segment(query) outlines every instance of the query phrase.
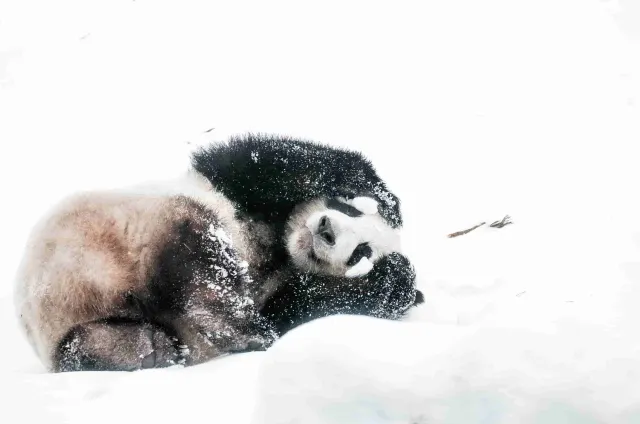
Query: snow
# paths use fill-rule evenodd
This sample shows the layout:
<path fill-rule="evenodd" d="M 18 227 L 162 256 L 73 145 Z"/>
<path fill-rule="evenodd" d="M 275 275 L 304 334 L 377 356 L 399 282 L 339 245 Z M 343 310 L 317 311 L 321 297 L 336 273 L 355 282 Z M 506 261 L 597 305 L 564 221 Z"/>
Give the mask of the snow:
<path fill-rule="evenodd" d="M 231 239 L 226 233 L 222 227 L 215 229 L 214 228 L 212 232 L 210 228 L 210 230 L 213 236 L 217 238 L 221 242 L 230 247 L 232 247 L 232 243 Z"/>
<path fill-rule="evenodd" d="M 258 407 L 255 412 L 256 423 L 432 423 L 635 423 L 640 417 L 638 398 L 640 364 L 636 340 L 616 338 L 598 331 L 569 331 L 560 339 L 554 333 L 524 329 L 449 327 L 425 323 L 400 323 L 360 317 L 332 317 L 313 322 L 288 334 L 267 356 L 260 371 Z"/>
<path fill-rule="evenodd" d="M 5 0 L 0 5 L 0 178 L 4 195 L 0 311 L 4 348 L 0 352 L 0 405 L 11 422 L 81 423 L 125 421 L 259 423 L 602 423 L 640 423 L 638 312 L 640 297 L 640 217 L 638 154 L 638 14 L 635 0 L 580 0 L 413 2 L 324 1 L 322 8 L 295 1 L 254 2 L 158 1 Z M 364 151 L 400 199 L 405 217 L 403 248 L 414 263 L 426 302 L 400 323 L 340 316 L 308 324 L 282 338 L 267 352 L 228 356 L 197 367 L 122 373 L 45 374 L 17 328 L 11 305 L 12 281 L 29 229 L 49 206 L 70 191 L 118 186 L 181 174 L 188 163 L 187 153 L 197 145 L 245 131 L 280 132 Z M 500 229 L 484 226 L 452 240 L 447 235 L 509 214 L 515 223 Z"/>

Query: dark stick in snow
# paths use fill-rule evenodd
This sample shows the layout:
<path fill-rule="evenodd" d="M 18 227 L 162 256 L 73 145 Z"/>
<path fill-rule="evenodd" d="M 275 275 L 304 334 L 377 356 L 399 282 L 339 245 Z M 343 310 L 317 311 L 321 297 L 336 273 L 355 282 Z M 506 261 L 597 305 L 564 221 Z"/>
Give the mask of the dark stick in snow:
<path fill-rule="evenodd" d="M 450 238 L 452 238 L 467 234 L 468 233 L 486 224 L 486 222 L 483 222 L 469 229 L 452 233 L 447 236 Z"/>
<path fill-rule="evenodd" d="M 489 227 L 498 228 L 502 228 L 508 225 L 514 223 L 510 219 L 510 215 L 506 215 L 502 220 L 493 222 Z M 486 224 L 486 222 L 483 222 L 473 227 L 462 231 L 455 232 L 448 235 L 449 238 L 452 238 L 467 234 L 468 233 Z"/>
<path fill-rule="evenodd" d="M 502 228 L 507 225 L 512 224 L 512 222 L 509 215 L 506 215 L 502 220 L 493 222 L 494 223 L 490 224 L 490 227 L 498 228 Z"/>

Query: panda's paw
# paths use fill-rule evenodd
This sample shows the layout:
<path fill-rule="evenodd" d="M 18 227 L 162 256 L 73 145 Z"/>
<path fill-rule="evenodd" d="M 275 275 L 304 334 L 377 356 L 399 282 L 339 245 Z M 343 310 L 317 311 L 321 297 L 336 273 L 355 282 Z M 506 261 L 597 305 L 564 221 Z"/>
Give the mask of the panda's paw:
<path fill-rule="evenodd" d="M 277 340 L 278 336 L 275 330 L 272 326 L 266 319 L 259 317 L 248 324 L 245 330 L 237 334 L 234 342 L 230 350 L 234 352 L 261 351 L 266 350 Z"/>
<path fill-rule="evenodd" d="M 270 321 L 263 317 L 258 317 L 253 323 L 254 335 L 252 339 L 254 350 L 265 350 L 268 348 L 278 339 L 278 335 L 275 328 Z"/>
<path fill-rule="evenodd" d="M 379 287 L 378 288 L 380 294 L 379 301 L 376 310 L 377 315 L 390 318 L 398 318 L 403 314 L 411 307 L 423 301 L 424 297 L 416 288 L 416 274 L 414 268 L 406 256 L 395 252 L 379 260 L 370 274 L 369 280 Z"/>
<path fill-rule="evenodd" d="M 170 366 L 184 364 L 186 356 L 188 355 L 188 348 L 186 352 L 177 343 L 177 338 L 167 336 L 165 332 L 158 329 L 149 328 L 145 330 L 148 338 L 152 341 L 153 351 L 142 358 L 141 369 L 169 367 Z"/>
<path fill-rule="evenodd" d="M 403 313 L 414 304 L 416 297 L 416 276 L 414 268 L 410 262 L 405 256 L 398 253 L 394 253 L 388 256 L 390 256 L 392 274 L 389 274 L 388 283 L 390 288 L 388 300 L 388 306 L 397 313 Z"/>

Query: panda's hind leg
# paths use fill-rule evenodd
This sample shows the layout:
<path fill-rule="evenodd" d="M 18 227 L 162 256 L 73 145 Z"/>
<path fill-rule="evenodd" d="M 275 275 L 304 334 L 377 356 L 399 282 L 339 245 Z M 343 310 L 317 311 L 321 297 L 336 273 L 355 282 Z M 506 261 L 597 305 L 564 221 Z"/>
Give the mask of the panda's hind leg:
<path fill-rule="evenodd" d="M 180 363 L 180 356 L 179 351 L 174 345 L 174 338 L 170 336 L 162 329 L 149 323 L 134 321 L 112 320 L 103 320 L 79 325 L 73 328 L 59 344 L 54 360 L 54 371 L 58 372 L 81 371 L 132 371 L 141 369 L 165 367 Z"/>

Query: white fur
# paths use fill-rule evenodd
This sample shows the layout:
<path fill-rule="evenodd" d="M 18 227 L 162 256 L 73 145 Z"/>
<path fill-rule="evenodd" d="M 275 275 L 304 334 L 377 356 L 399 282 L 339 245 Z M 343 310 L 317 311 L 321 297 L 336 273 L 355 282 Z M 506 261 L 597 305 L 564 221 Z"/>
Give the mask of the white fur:
<path fill-rule="evenodd" d="M 367 214 L 357 217 L 351 217 L 336 210 L 327 208 L 324 202 L 319 199 L 300 206 L 287 224 L 286 241 L 288 250 L 295 265 L 302 270 L 331 275 L 345 276 L 348 270 L 346 263 L 351 256 L 355 248 L 361 243 L 368 243 L 372 250 L 372 255 L 369 261 L 374 264 L 380 258 L 393 252 L 401 252 L 400 235 L 400 230 L 392 228 L 379 214 Z M 320 219 L 324 216 L 329 217 L 335 236 L 335 244 L 331 246 L 316 234 Z M 310 258 L 309 254 L 311 249 L 322 262 L 318 263 Z M 348 275 L 356 275 L 355 270 Z"/>
<path fill-rule="evenodd" d="M 350 268 L 346 271 L 345 276 L 350 278 L 365 275 L 372 270 L 373 264 L 367 257 L 363 257 L 357 264 Z"/>
<path fill-rule="evenodd" d="M 361 243 L 368 243 L 373 252 L 370 260 L 374 262 L 382 256 L 400 250 L 400 238 L 398 232 L 392 228 L 378 215 L 363 215 L 359 217 L 351 217 L 336 210 L 329 209 L 311 214 L 306 223 L 307 228 L 314 234 L 323 215 L 329 218 L 336 237 L 335 246 L 330 246 L 318 237 L 314 237 L 313 247 L 317 256 L 330 263 L 346 263 L 357 246 Z"/>
<path fill-rule="evenodd" d="M 346 202 L 354 207 L 364 214 L 371 215 L 378 213 L 378 202 L 370 197 L 357 197 L 353 199 Z"/>

